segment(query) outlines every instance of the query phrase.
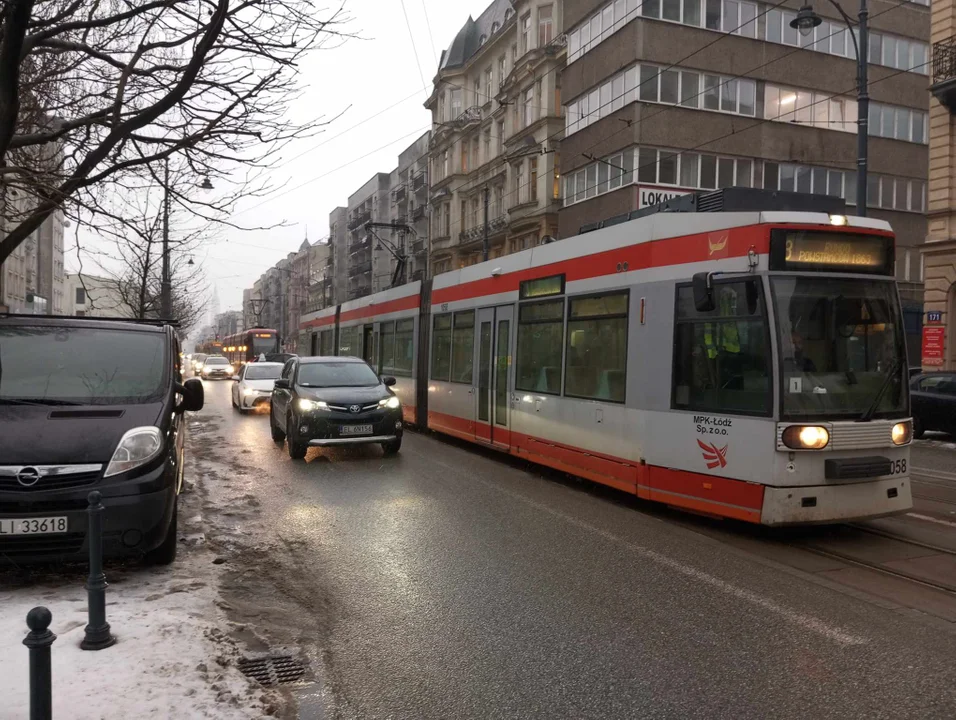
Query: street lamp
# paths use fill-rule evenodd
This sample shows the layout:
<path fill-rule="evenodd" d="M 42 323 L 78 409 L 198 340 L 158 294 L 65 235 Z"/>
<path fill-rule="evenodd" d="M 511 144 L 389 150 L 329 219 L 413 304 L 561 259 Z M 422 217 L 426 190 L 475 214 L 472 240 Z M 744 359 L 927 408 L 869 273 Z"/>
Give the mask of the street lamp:
<path fill-rule="evenodd" d="M 867 25 L 868 13 L 866 0 L 861 0 L 856 24 L 860 37 L 854 32 L 854 23 L 852 19 L 835 0 L 828 0 L 839 13 L 848 27 L 853 42 L 857 60 L 858 146 L 856 201 L 858 216 L 866 216 L 868 152 L 868 103 L 867 62 L 868 32 Z M 802 36 L 806 37 L 823 22 L 810 5 L 804 5 L 790 23 L 791 27 L 797 29 Z"/>
<path fill-rule="evenodd" d="M 164 158 L 163 228 L 162 249 L 162 267 L 160 309 L 162 318 L 168 320 L 172 319 L 172 304 L 169 238 L 169 222 L 170 202 L 169 179 L 169 155 Z M 204 190 L 212 190 L 213 188 L 208 176 L 205 176 L 203 182 L 198 186 Z M 188 265 L 194 265 L 194 261 L 190 258 Z"/>

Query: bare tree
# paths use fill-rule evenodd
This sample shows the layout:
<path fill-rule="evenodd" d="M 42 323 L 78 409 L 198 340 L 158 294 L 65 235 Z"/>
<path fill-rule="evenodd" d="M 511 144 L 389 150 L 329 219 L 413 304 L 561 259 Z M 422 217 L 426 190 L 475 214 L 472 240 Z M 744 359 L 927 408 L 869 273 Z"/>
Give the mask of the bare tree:
<path fill-rule="evenodd" d="M 134 318 L 153 319 L 162 317 L 162 278 L 164 225 L 166 221 L 163 206 L 167 189 L 162 186 L 153 186 L 131 194 L 116 193 L 97 208 L 95 219 L 99 242 L 76 250 L 82 267 L 84 257 L 98 264 L 100 273 L 111 285 L 110 301 L 114 303 L 112 309 Z M 207 283 L 202 269 L 192 261 L 200 246 L 214 241 L 221 230 L 216 224 L 198 217 L 189 212 L 186 204 L 171 203 L 168 221 L 172 312 L 171 319 L 178 323 L 184 334 L 196 326 L 206 309 Z M 190 188 L 189 172 L 174 170 L 169 177 L 169 187 Z"/>
<path fill-rule="evenodd" d="M 105 192 L 138 190 L 153 182 L 157 163 L 176 154 L 199 177 L 238 163 L 249 168 L 231 192 L 218 193 L 216 199 L 189 203 L 188 211 L 225 222 L 237 193 L 258 194 L 269 189 L 261 174 L 291 140 L 312 135 L 324 124 L 321 117 L 301 123 L 290 121 L 287 109 L 300 93 L 297 83 L 298 65 L 309 51 L 326 46 L 330 39 L 344 38 L 342 8 L 321 11 L 308 0 L 0 0 L 0 186 L 21 189 L 37 201 L 4 218 L 9 231 L 0 242 L 0 264 L 57 208 L 78 220 L 103 207 Z"/>

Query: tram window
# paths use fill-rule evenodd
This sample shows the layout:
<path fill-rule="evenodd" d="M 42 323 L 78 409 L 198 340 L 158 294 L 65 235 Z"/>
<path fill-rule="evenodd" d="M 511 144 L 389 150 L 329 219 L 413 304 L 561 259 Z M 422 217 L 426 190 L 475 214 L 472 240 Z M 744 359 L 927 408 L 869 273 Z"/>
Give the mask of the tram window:
<path fill-rule="evenodd" d="M 564 320 L 564 299 L 524 304 L 519 309 L 518 333 L 516 357 L 516 389 L 545 394 L 560 394 Z"/>
<path fill-rule="evenodd" d="M 393 322 L 381 323 L 380 332 L 381 365 L 380 372 L 384 374 L 394 374 L 394 355 L 395 323 Z"/>
<path fill-rule="evenodd" d="M 678 287 L 673 378 L 673 407 L 683 409 L 693 409 L 750 414 L 766 414 L 770 412 L 771 398 L 769 344 L 762 292 L 759 285 L 756 305 L 747 306 L 747 282 L 719 283 L 715 285 L 716 306 L 713 311 L 701 313 L 695 310 L 692 287 L 688 285 Z"/>
<path fill-rule="evenodd" d="M 434 316 L 434 321 L 432 342 L 431 379 L 443 381 L 448 381 L 450 377 L 451 343 L 451 332 L 452 318 L 451 313 Z"/>
<path fill-rule="evenodd" d="M 362 357 L 362 326 L 356 326 L 354 327 L 340 329 L 339 356 L 347 356 Z"/>
<path fill-rule="evenodd" d="M 569 298 L 569 310 L 565 381 L 565 395 L 575 397 L 616 402 L 625 402 L 628 293 L 624 293 L 576 298 Z"/>
<path fill-rule="evenodd" d="M 411 319 L 396 321 L 395 326 L 394 365 L 393 370 L 393 374 L 398 375 L 411 376 L 412 372 L 413 356 L 414 347 L 413 344 L 413 337 L 414 321 Z"/>
<path fill-rule="evenodd" d="M 329 356 L 334 355 L 334 331 L 330 329 L 321 331 L 320 342 L 320 354 L 324 356 Z"/>
<path fill-rule="evenodd" d="M 455 313 L 452 335 L 451 382 L 471 384 L 473 380 L 474 342 L 474 334 L 475 314 L 473 310 Z"/>

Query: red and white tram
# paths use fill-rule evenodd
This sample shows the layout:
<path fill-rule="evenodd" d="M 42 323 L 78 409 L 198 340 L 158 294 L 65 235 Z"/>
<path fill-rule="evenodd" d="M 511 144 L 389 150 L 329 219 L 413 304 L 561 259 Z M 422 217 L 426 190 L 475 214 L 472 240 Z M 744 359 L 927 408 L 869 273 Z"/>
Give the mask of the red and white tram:
<path fill-rule="evenodd" d="M 787 199 L 749 191 L 753 210 L 733 212 L 659 212 L 394 289 L 305 316 L 302 327 L 310 336 L 312 353 L 362 356 L 382 373 L 396 376 L 407 421 L 575 474 L 646 498 L 693 511 L 770 525 L 840 521 L 902 512 L 913 506 L 908 478 L 911 428 L 902 318 L 894 274 L 894 236 L 888 223 L 873 219 L 771 209 Z"/>

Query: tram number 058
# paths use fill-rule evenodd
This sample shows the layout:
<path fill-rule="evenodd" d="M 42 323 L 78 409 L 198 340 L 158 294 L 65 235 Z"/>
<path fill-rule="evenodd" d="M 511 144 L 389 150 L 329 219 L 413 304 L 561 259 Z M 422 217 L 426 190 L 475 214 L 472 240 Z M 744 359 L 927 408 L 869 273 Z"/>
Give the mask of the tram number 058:
<path fill-rule="evenodd" d="M 895 475 L 900 474 L 907 472 L 907 463 L 906 459 L 899 459 L 891 462 L 891 474 Z"/>

